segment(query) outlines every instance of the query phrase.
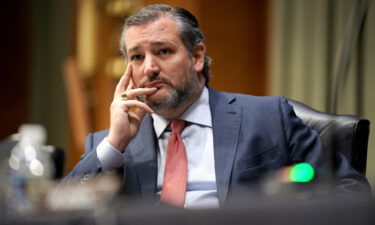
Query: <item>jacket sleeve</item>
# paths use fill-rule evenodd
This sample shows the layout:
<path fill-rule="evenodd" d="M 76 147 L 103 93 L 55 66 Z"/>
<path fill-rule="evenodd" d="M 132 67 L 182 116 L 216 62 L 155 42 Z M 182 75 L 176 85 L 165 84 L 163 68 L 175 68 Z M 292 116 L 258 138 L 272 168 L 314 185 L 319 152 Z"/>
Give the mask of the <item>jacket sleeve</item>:
<path fill-rule="evenodd" d="M 89 134 L 87 138 L 86 137 L 85 148 L 85 152 L 81 157 L 80 161 L 67 176 L 63 179 L 62 184 L 62 185 L 67 184 L 75 183 L 79 184 L 83 184 L 88 182 L 94 178 L 97 174 L 101 172 L 101 166 L 96 154 L 96 144 L 94 144 L 94 134 Z"/>
<path fill-rule="evenodd" d="M 354 194 L 363 193 L 367 194 L 371 193 L 369 184 L 364 175 L 361 174 L 352 168 L 350 164 L 343 154 L 337 151 L 332 152 L 327 148 L 323 147 L 318 133 L 314 130 L 310 129 L 302 123 L 302 122 L 295 114 L 292 106 L 288 104 L 287 100 L 284 98 L 280 98 L 280 107 L 283 119 L 286 138 L 289 146 L 292 163 L 307 162 L 313 166 L 317 175 L 317 182 L 328 182 L 332 182 L 332 187 L 336 193 L 340 195 L 345 194 Z M 328 181 L 327 178 L 331 179 Z"/>

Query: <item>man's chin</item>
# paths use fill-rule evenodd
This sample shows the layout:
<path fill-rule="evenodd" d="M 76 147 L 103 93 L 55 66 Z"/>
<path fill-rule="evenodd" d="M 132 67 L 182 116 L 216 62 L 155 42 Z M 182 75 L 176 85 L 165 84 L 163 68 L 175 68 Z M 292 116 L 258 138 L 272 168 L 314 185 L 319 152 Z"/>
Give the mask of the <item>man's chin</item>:
<path fill-rule="evenodd" d="M 156 106 L 158 106 L 162 105 L 165 100 L 165 96 L 147 96 L 145 103 L 151 107 L 158 105 Z"/>
<path fill-rule="evenodd" d="M 152 104 L 158 104 L 164 101 L 164 100 L 169 98 L 170 93 L 162 89 L 157 90 L 154 94 L 146 96 L 146 102 Z"/>
<path fill-rule="evenodd" d="M 160 90 L 153 94 L 146 97 L 146 101 L 145 103 L 151 107 L 154 111 L 158 111 L 163 110 L 161 111 L 167 110 L 168 112 L 172 106 L 174 101 L 173 100 L 173 93 L 167 92 L 169 91 Z"/>

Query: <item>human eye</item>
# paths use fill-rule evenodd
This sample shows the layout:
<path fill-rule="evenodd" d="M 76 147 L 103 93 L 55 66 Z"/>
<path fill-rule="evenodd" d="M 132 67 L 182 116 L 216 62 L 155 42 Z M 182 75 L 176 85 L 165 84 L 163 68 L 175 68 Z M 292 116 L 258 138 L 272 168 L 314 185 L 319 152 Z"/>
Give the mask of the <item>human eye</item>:
<path fill-rule="evenodd" d="M 158 55 L 167 55 L 171 53 L 171 50 L 167 48 L 162 48 L 164 49 L 160 49 L 158 52 Z"/>
<path fill-rule="evenodd" d="M 143 59 L 143 56 L 141 55 L 134 55 L 130 57 L 130 60 L 133 61 L 138 61 Z"/>

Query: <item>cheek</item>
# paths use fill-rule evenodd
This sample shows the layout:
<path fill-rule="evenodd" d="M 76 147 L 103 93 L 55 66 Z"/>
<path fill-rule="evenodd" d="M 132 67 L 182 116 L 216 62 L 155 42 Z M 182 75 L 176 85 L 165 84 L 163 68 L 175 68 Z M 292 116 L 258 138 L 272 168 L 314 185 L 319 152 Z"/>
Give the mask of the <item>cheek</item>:
<path fill-rule="evenodd" d="M 133 67 L 132 78 L 135 85 L 136 86 L 138 86 L 139 83 L 142 82 L 142 73 L 140 69 L 136 67 Z"/>
<path fill-rule="evenodd" d="M 183 77 L 186 76 L 186 72 L 189 71 L 190 67 L 191 67 L 191 63 L 189 63 L 188 59 L 183 59 L 185 60 L 180 60 L 173 63 L 167 64 L 165 70 L 168 70 L 168 74 L 170 75 L 170 79 L 173 80 L 178 81 L 182 80 Z"/>
<path fill-rule="evenodd" d="M 164 76 L 172 85 L 176 85 L 176 84 L 180 83 L 181 80 L 184 75 L 184 71 L 183 67 L 179 67 L 175 66 L 177 67 L 168 67 L 170 68 L 163 70 L 165 71 Z"/>

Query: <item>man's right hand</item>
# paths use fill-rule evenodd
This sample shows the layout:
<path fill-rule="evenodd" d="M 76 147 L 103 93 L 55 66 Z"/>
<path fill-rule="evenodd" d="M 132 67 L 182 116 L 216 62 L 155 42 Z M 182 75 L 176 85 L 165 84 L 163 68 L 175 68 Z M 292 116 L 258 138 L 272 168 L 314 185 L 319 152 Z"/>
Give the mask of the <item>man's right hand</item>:
<path fill-rule="evenodd" d="M 113 100 L 111 104 L 110 111 L 110 127 L 108 136 L 107 141 L 114 147 L 121 152 L 123 152 L 128 144 L 134 138 L 138 131 L 142 120 L 146 112 L 147 113 L 154 113 L 150 107 L 146 104 L 142 102 L 137 100 L 137 96 L 149 95 L 155 93 L 157 90 L 157 88 L 135 88 L 132 77 L 132 66 L 133 65 L 129 64 L 124 74 L 121 78 L 119 82 L 116 87 Z"/>

